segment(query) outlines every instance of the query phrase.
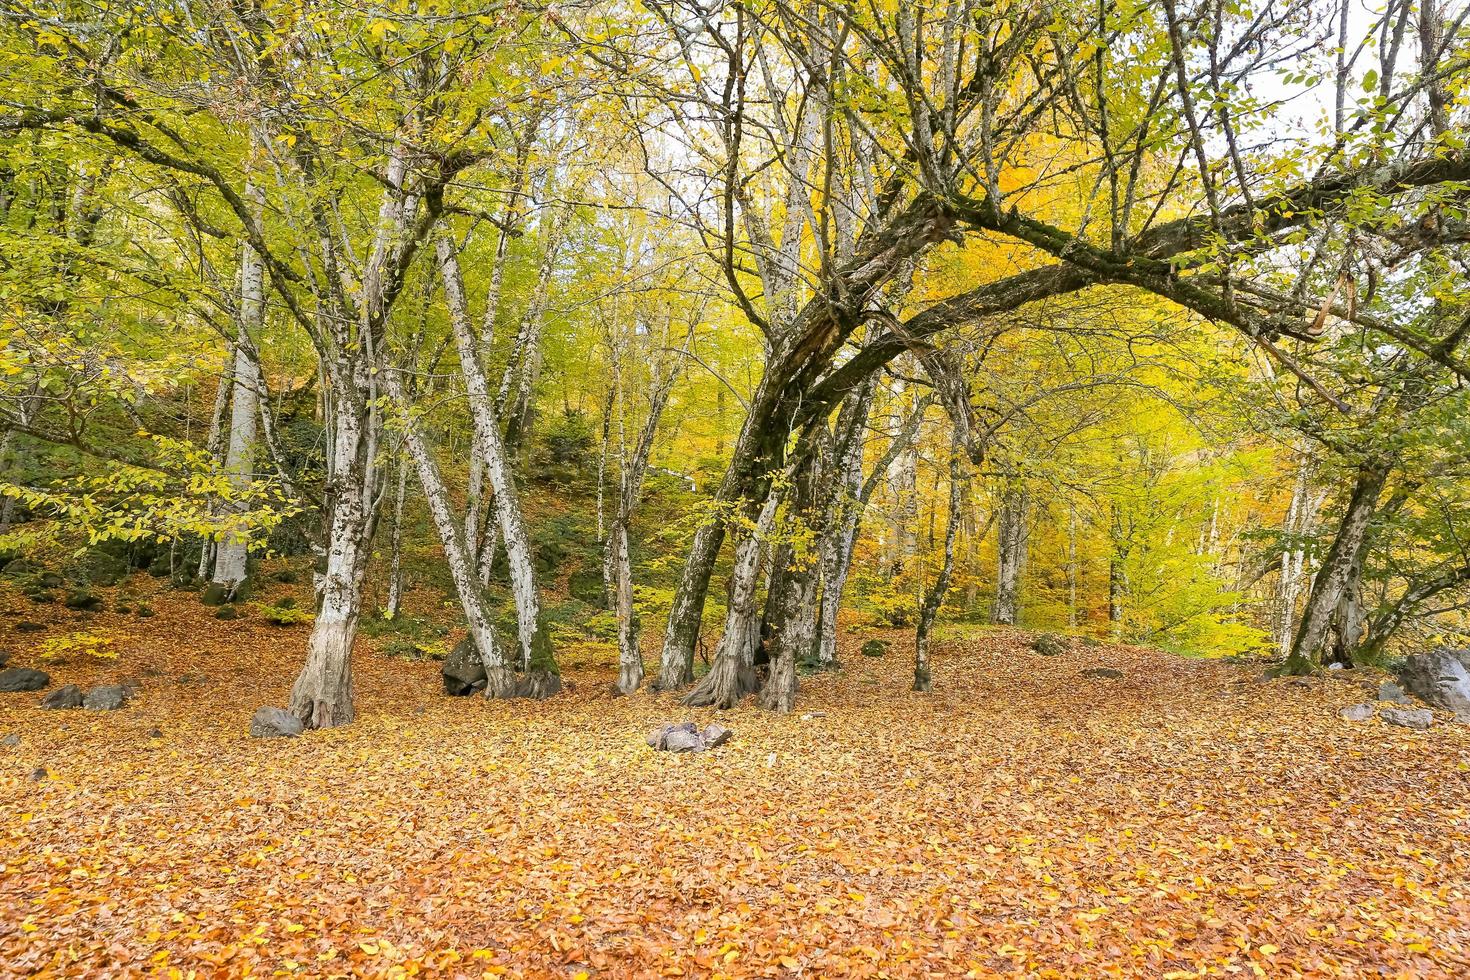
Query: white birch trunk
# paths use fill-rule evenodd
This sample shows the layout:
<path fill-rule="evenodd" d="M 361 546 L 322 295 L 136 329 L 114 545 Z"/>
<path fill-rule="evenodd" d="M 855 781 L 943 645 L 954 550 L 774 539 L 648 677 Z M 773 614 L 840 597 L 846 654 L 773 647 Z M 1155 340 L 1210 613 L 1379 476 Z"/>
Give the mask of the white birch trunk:
<path fill-rule="evenodd" d="M 456 347 L 468 393 L 475 436 L 486 467 L 508 561 L 508 573 L 517 611 L 521 667 L 556 675 L 556 668 L 549 641 L 540 622 L 539 602 L 529 540 L 514 481 L 500 432 L 496 410 L 475 350 L 459 266 L 452 241 L 441 235 L 435 243 Z M 545 686 L 558 690 L 560 685 L 547 678 Z"/>
<path fill-rule="evenodd" d="M 470 635 L 478 650 L 487 675 L 486 698 L 509 698 L 517 695 L 517 683 L 514 673 L 506 662 L 496 637 L 475 570 L 449 502 L 449 495 L 437 463 L 408 407 L 401 380 L 396 372 L 387 372 L 389 394 L 404 412 L 404 438 L 407 451 L 414 464 L 457 591 Z"/>
<path fill-rule="evenodd" d="M 258 333 L 263 319 L 264 285 L 263 265 L 253 249 L 247 244 L 242 248 L 240 314 L 238 328 L 240 337 L 235 346 L 231 391 L 231 405 L 225 465 L 234 499 L 227 503 L 228 511 L 237 515 L 244 513 L 248 506 L 242 498 L 249 492 L 253 478 L 253 464 L 256 446 L 259 385 L 258 367 L 249 354 L 252 333 Z M 218 544 L 211 581 L 221 599 L 232 602 L 243 590 L 248 572 L 249 534 L 242 530 L 232 528 Z M 248 187 L 247 194 L 255 195 Z"/>

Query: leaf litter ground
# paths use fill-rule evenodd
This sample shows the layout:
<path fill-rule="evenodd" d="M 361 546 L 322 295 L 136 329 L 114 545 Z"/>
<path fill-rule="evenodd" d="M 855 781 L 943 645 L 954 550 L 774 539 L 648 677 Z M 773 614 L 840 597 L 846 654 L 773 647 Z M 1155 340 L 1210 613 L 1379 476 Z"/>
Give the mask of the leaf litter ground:
<path fill-rule="evenodd" d="M 152 621 L 98 614 L 84 626 L 118 635 L 119 663 L 79 660 L 50 668 L 55 686 L 137 676 L 142 694 L 122 712 L 40 711 L 37 694 L 0 694 L 0 732 L 22 739 L 0 754 L 0 974 L 580 976 L 911 976 L 1470 975 L 1470 727 L 1444 724 L 1424 733 L 1338 719 L 1337 707 L 1363 699 L 1362 679 L 1259 682 L 1252 668 L 1135 648 L 1079 646 L 1058 658 L 1034 655 L 1019 632 L 988 630 L 938 646 L 933 695 L 909 693 L 906 635 L 880 661 L 857 654 L 863 636 L 843 637 L 844 673 L 805 679 L 797 713 L 685 711 L 668 696 L 612 697 L 606 657 L 567 657 L 573 690 L 545 703 L 494 703 L 439 695 L 436 664 L 387 658 L 360 644 L 357 657 L 358 722 L 291 741 L 247 738 L 253 708 L 283 702 L 303 651 L 305 629 L 216 620 L 188 597 L 160 598 Z M 643 738 L 659 721 L 719 719 L 736 731 L 733 743 L 696 757 L 651 752 Z M 38 642 L 82 627 L 60 610 L 11 604 L 12 614 L 47 620 L 48 632 L 9 635 L 14 664 L 30 665 Z M 1097 665 L 1124 670 L 1123 680 L 1078 676 Z"/>

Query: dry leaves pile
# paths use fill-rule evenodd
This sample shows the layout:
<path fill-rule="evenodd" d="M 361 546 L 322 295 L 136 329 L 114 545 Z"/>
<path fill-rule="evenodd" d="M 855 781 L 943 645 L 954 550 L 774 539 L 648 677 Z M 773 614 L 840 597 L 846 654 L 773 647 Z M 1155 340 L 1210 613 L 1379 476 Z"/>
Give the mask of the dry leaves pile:
<path fill-rule="evenodd" d="M 202 976 L 297 972 L 304 975 L 767 976 L 1349 974 L 1470 975 L 1470 727 L 1442 725 L 1426 733 L 1339 721 L 1335 708 L 1363 697 L 1353 680 L 1257 683 L 1244 668 L 1135 649 L 1083 648 L 1049 659 L 1029 652 L 1020 633 L 993 632 L 937 650 L 934 695 L 910 694 L 904 636 L 886 660 L 863 658 L 847 640 L 845 673 L 806 680 L 797 715 L 776 718 L 750 707 L 720 716 L 737 734 L 731 745 L 693 757 L 651 752 L 642 738 L 660 720 L 716 717 L 678 708 L 668 696 L 611 697 L 608 668 L 573 666 L 575 690 L 543 704 L 443 698 L 434 666 L 358 651 L 358 723 L 294 740 L 249 740 L 245 729 L 255 706 L 282 702 L 303 650 L 304 626 L 282 631 L 251 620 L 221 624 L 187 597 L 158 603 L 157 618 L 127 627 L 119 664 L 75 663 L 53 668 L 54 685 L 136 674 L 143 694 L 122 712 L 42 712 L 35 694 L 0 694 L 0 733 L 22 736 L 0 759 L 0 974 L 193 971 Z M 8 638 L 18 664 L 39 640 L 77 626 L 57 621 L 49 632 Z M 1123 680 L 1079 678 L 1092 666 L 1122 668 Z"/>

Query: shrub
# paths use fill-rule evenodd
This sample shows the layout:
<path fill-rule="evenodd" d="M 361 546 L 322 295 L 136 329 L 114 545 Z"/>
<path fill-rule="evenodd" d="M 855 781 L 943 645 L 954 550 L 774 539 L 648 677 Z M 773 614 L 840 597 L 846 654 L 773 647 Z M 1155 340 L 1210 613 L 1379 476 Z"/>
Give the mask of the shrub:
<path fill-rule="evenodd" d="M 260 603 L 255 604 L 263 619 L 273 625 L 283 627 L 291 626 L 313 621 L 314 617 L 311 613 L 294 605 L 293 599 L 289 604 L 285 602 L 275 605 Z"/>

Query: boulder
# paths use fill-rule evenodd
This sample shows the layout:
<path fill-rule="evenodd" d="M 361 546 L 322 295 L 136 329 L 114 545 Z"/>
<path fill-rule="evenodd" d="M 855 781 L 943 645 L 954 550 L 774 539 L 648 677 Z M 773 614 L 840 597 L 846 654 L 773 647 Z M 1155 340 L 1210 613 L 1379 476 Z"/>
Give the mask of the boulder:
<path fill-rule="evenodd" d="M 1429 729 L 1433 723 L 1433 712 L 1426 708 L 1384 708 L 1380 713 L 1380 717 L 1387 724 L 1419 730 Z"/>
<path fill-rule="evenodd" d="M 87 692 L 83 700 L 83 707 L 89 710 L 118 710 L 125 706 L 129 698 L 129 691 L 121 685 L 105 685 L 96 687 Z"/>
<path fill-rule="evenodd" d="M 284 709 L 266 706 L 257 709 L 250 722 L 249 733 L 251 737 L 262 738 L 297 737 L 303 733 L 304 727 L 300 719 Z"/>
<path fill-rule="evenodd" d="M 13 748 L 18 747 L 21 743 L 21 736 L 17 733 L 10 733 L 0 740 L 0 746 L 7 748 Z"/>
<path fill-rule="evenodd" d="M 472 638 L 467 637 L 456 645 L 441 667 L 441 676 L 446 694 L 453 696 L 465 696 L 485 687 L 487 682 L 487 674 L 478 649 Z"/>
<path fill-rule="evenodd" d="M 1375 704 L 1365 702 L 1344 707 L 1339 712 L 1339 716 L 1344 720 L 1356 722 L 1366 721 L 1372 718 L 1376 712 Z"/>
<path fill-rule="evenodd" d="M 32 633 L 45 631 L 46 627 L 42 624 L 30 621 L 22 621 L 17 623 L 13 627 L 13 631 L 21 633 Z"/>
<path fill-rule="evenodd" d="M 677 724 L 665 723 L 645 737 L 647 744 L 656 750 L 683 753 L 699 752 L 726 744 L 734 734 L 729 729 L 718 723 L 711 723 L 701 732 L 693 721 Z"/>
<path fill-rule="evenodd" d="M 1093 678 L 1119 679 L 1123 678 L 1124 674 L 1121 670 L 1107 667 L 1096 667 L 1086 669 L 1081 672 L 1081 676 Z"/>
<path fill-rule="evenodd" d="M 44 689 L 50 682 L 50 676 L 42 671 L 30 668 L 17 668 L 0 669 L 0 692 L 15 692 L 34 691 Z"/>
<path fill-rule="evenodd" d="M 677 753 L 702 751 L 705 747 L 703 741 L 698 733 L 686 731 L 681 728 L 670 731 L 663 741 L 662 750 Z"/>
<path fill-rule="evenodd" d="M 1398 677 L 1406 689 L 1428 705 L 1452 712 L 1461 720 L 1470 720 L 1470 649 L 1456 650 L 1444 646 L 1432 651 L 1410 655 Z"/>
<path fill-rule="evenodd" d="M 1392 681 L 1385 681 L 1379 685 L 1376 696 L 1377 700 L 1407 705 L 1412 703 L 1410 699 L 1399 685 Z"/>
<path fill-rule="evenodd" d="M 1033 650 L 1040 655 L 1049 657 L 1059 655 L 1067 652 L 1069 648 L 1067 641 L 1062 637 L 1051 633 L 1041 633 L 1034 638 L 1031 645 Z"/>
<path fill-rule="evenodd" d="M 871 639 L 863 644 L 860 651 L 863 656 L 875 658 L 881 658 L 886 654 L 888 647 L 887 642 L 877 639 Z"/>
<path fill-rule="evenodd" d="M 99 611 L 104 607 L 102 598 L 87 590 L 77 590 L 68 594 L 64 602 L 66 608 L 80 611 L 95 612 Z"/>
<path fill-rule="evenodd" d="M 40 703 L 41 708 L 55 710 L 80 708 L 83 703 L 83 695 L 80 687 L 74 684 L 68 684 L 48 694 Z"/>

